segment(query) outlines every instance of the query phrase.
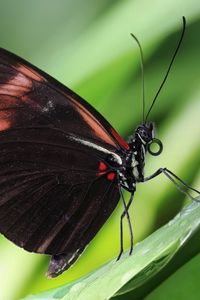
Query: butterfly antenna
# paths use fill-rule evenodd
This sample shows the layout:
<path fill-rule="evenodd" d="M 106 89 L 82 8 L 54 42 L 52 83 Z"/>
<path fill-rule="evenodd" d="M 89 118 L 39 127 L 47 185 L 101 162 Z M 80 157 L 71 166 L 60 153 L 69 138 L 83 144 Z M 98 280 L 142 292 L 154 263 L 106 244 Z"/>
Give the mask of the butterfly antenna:
<path fill-rule="evenodd" d="M 145 124 L 147 121 L 147 119 L 152 109 L 159 94 L 162 88 L 166 81 L 169 74 L 169 73 L 174 61 L 180 47 L 184 36 L 186 25 L 186 20 L 184 16 L 182 17 L 183 23 L 183 25 L 180 39 L 177 46 L 170 63 L 165 76 L 155 96 L 149 109 L 145 119 Z"/>
<path fill-rule="evenodd" d="M 142 118 L 144 124 L 145 112 L 145 94 L 144 77 L 144 60 L 143 51 L 140 43 L 136 36 L 132 33 L 131 34 L 131 35 L 137 44 L 139 48 L 140 52 L 140 63 L 141 67 L 142 83 L 142 107 L 143 105 L 142 112 Z"/>

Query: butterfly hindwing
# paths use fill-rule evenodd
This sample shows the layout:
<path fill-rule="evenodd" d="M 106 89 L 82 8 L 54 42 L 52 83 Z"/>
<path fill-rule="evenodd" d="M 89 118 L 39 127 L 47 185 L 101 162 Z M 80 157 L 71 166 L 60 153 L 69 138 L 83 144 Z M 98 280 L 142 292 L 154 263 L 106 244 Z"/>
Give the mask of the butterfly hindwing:
<path fill-rule="evenodd" d="M 82 215 L 84 219 L 80 220 L 76 225 L 76 229 L 79 239 L 73 242 L 68 241 L 67 252 L 57 255 L 53 255 L 50 261 L 49 268 L 47 273 L 49 277 L 55 277 L 62 273 L 62 272 L 70 267 L 77 259 L 92 239 L 103 225 L 105 221 L 114 209 L 119 198 L 119 193 L 117 188 L 115 182 L 111 182 L 109 186 L 105 190 L 105 192 L 98 191 L 99 195 L 100 196 L 96 197 L 97 190 L 100 186 L 97 182 L 90 190 L 90 195 L 88 194 L 89 197 L 92 197 L 92 193 L 94 193 L 94 203 L 90 202 L 93 205 L 88 207 L 86 212 Z M 60 233 L 64 238 L 66 225 Z M 55 238 L 55 245 L 57 242 Z M 92 218 L 90 213 L 92 212 Z M 85 227 L 83 225 L 85 221 Z M 58 235 L 57 239 L 60 237 Z"/>
<path fill-rule="evenodd" d="M 77 184 L 60 183 L 55 181 L 53 177 L 49 176 L 45 176 L 42 178 L 29 180 L 29 184 L 18 186 L 15 190 L 11 189 L 8 193 L 12 192 L 12 197 L 0 204 L 0 230 L 7 237 L 18 245 L 29 251 L 49 254 L 53 255 L 61 253 L 72 253 L 79 248 L 84 248 L 95 235 L 110 215 L 118 202 L 119 197 L 115 182 L 107 182 L 107 178 L 103 176 L 89 181 Z"/>

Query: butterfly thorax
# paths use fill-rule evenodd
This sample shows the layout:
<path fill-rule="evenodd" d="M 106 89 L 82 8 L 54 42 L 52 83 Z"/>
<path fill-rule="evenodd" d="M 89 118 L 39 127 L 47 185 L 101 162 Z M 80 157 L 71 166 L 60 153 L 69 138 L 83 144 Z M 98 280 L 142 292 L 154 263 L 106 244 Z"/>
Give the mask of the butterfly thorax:
<path fill-rule="evenodd" d="M 141 144 L 137 143 L 137 138 L 136 140 L 134 139 L 129 145 L 131 150 L 127 152 L 123 163 L 123 167 L 119 173 L 120 181 L 122 187 L 129 191 L 134 191 L 136 186 L 136 183 L 139 182 L 143 181 L 144 176 L 143 173 L 145 162 L 145 149 Z"/>
<path fill-rule="evenodd" d="M 144 175 L 144 170 L 145 162 L 146 150 L 147 152 L 145 145 L 141 143 L 137 136 L 135 136 L 135 137 L 130 145 L 131 150 L 132 148 L 131 162 L 132 174 L 136 182 L 140 182 L 143 181 Z"/>
<path fill-rule="evenodd" d="M 146 153 L 148 149 L 148 145 L 152 143 L 153 137 L 154 139 L 153 127 L 152 123 L 149 124 L 141 125 L 136 128 L 135 132 L 129 139 L 128 145 L 130 150 L 126 152 L 125 159 L 123 163 L 123 168 L 121 172 L 119 172 L 120 180 L 121 185 L 126 189 L 129 191 L 131 191 L 135 190 L 136 183 L 139 182 L 143 182 L 144 178 L 144 173 L 145 159 Z"/>

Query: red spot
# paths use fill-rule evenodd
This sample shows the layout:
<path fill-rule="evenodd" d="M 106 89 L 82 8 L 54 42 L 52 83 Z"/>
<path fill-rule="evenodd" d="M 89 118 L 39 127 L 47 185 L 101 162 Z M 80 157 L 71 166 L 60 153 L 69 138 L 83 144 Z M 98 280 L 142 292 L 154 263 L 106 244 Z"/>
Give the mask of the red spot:
<path fill-rule="evenodd" d="M 113 181 L 115 177 L 116 174 L 113 172 L 111 174 L 110 172 L 107 176 L 107 179 L 111 181 Z"/>
<path fill-rule="evenodd" d="M 111 132 L 115 138 L 121 146 L 128 150 L 130 149 L 129 145 L 123 140 L 113 128 L 111 128 Z"/>
<path fill-rule="evenodd" d="M 99 165 L 99 170 L 101 171 L 105 171 L 107 168 L 106 164 L 104 162 L 100 162 Z"/>

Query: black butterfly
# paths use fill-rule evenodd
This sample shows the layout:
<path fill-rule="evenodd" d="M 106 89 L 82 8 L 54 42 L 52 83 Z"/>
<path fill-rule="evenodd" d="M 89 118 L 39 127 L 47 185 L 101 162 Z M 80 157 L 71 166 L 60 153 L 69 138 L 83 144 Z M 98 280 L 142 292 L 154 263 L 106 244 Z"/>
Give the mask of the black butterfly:
<path fill-rule="evenodd" d="M 135 190 L 136 183 L 148 180 L 163 172 L 170 178 L 174 174 L 166 169 L 160 169 L 150 177 L 144 178 L 143 172 L 146 152 L 157 155 L 162 151 L 162 145 L 160 141 L 154 138 L 154 131 L 153 124 L 146 121 L 136 129 L 128 143 L 124 142 L 107 121 L 92 107 L 80 97 L 69 89 L 51 77 L 22 59 L 0 48 L 0 196 L 0 232 L 16 244 L 31 252 L 44 253 L 52 256 L 47 274 L 51 277 L 55 277 L 71 266 L 102 226 L 114 210 L 121 195 L 124 205 L 124 211 L 121 217 L 121 249 L 119 258 L 123 251 L 123 235 L 122 220 L 126 215 L 130 224 L 131 246 L 130 253 L 133 247 L 132 230 L 128 212 Z M 126 206 L 121 189 L 128 190 L 131 194 L 130 200 Z M 155 154 L 150 148 L 154 141 L 160 146 Z"/>

